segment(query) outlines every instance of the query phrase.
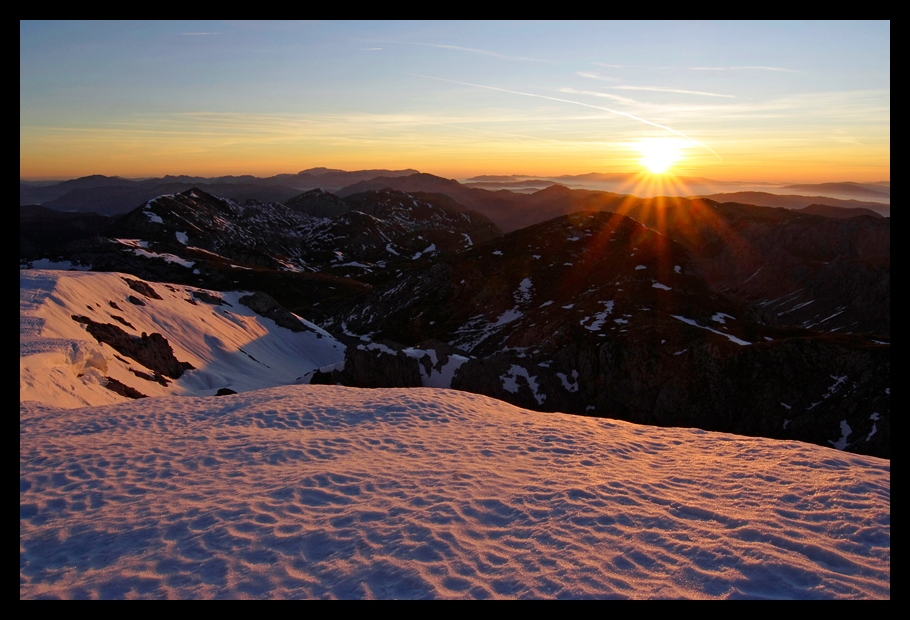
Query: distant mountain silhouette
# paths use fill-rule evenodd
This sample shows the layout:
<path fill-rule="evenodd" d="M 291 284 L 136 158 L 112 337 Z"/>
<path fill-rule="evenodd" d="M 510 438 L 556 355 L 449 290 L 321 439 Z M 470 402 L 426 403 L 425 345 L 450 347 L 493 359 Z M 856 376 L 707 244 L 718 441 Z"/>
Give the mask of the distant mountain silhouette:
<path fill-rule="evenodd" d="M 846 219 L 855 217 L 868 216 L 878 218 L 885 217 L 879 213 L 870 209 L 862 208 L 848 208 L 832 206 L 824 204 L 813 204 L 803 208 L 794 210 L 803 213 L 841 219 Z"/>
<path fill-rule="evenodd" d="M 801 209 L 813 204 L 824 204 L 837 207 L 848 208 L 866 208 L 874 211 L 886 217 L 890 217 L 890 205 L 879 202 L 844 200 L 825 196 L 781 195 L 765 192 L 746 191 L 742 192 L 724 193 L 705 195 L 700 197 L 723 202 L 733 202 L 771 207 L 780 207 L 790 209 Z"/>
<path fill-rule="evenodd" d="M 885 200 L 890 201 L 890 183 L 886 186 L 879 184 L 866 184 L 851 182 L 842 182 L 838 183 L 802 184 L 784 186 L 782 189 L 798 192 L 816 192 L 834 196 L 844 196 L 877 200 Z"/>
<path fill-rule="evenodd" d="M 180 175 L 134 180 L 94 175 L 53 184 L 36 184 L 20 183 L 20 204 L 40 204 L 60 211 L 87 211 L 110 215 L 126 213 L 142 203 L 163 194 L 184 192 L 194 187 L 242 202 L 251 199 L 267 202 L 281 202 L 298 195 L 303 191 L 320 188 L 332 191 L 357 182 L 379 176 L 393 177 L 415 174 L 416 170 L 383 170 L 345 171 L 317 168 L 295 174 L 284 174 L 263 178 L 250 175 L 210 177 Z"/>

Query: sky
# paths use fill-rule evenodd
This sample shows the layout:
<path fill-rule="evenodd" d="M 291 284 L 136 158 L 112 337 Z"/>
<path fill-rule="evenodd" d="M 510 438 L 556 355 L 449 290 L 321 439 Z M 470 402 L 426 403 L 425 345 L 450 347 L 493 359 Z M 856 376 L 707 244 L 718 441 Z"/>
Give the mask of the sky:
<path fill-rule="evenodd" d="M 671 159 L 669 173 L 731 181 L 805 182 L 890 181 L 890 22 L 20 22 L 20 179 L 61 179 L 100 174 L 139 178 L 170 174 L 266 176 L 320 166 L 345 169 L 409 168 L 458 179 L 484 174 L 548 175 L 642 171 L 643 153 Z"/>

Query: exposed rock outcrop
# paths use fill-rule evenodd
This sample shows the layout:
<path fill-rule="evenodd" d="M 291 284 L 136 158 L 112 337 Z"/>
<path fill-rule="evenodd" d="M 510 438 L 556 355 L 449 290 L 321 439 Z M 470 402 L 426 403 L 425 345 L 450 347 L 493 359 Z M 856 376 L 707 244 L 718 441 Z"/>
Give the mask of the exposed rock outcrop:
<path fill-rule="evenodd" d="M 280 326 L 295 332 L 311 331 L 306 325 L 305 325 L 294 315 L 282 306 L 274 299 L 265 293 L 259 292 L 255 292 L 239 299 L 240 303 L 248 307 L 259 315 L 270 319 Z"/>
<path fill-rule="evenodd" d="M 127 278 L 123 278 L 123 279 L 131 289 L 151 299 L 161 300 L 162 298 L 148 283 Z"/>
<path fill-rule="evenodd" d="M 140 336 L 132 336 L 116 325 L 96 322 L 88 317 L 73 314 L 72 319 L 85 325 L 88 332 L 99 342 L 107 344 L 120 353 L 136 361 L 157 374 L 174 379 L 180 378 L 186 370 L 191 370 L 195 368 L 188 362 L 181 362 L 177 360 L 167 339 L 158 333 L 147 334 L 143 332 Z"/>
<path fill-rule="evenodd" d="M 133 388 L 111 377 L 105 377 L 104 387 L 122 396 L 133 399 L 145 398 L 148 396 Z"/>

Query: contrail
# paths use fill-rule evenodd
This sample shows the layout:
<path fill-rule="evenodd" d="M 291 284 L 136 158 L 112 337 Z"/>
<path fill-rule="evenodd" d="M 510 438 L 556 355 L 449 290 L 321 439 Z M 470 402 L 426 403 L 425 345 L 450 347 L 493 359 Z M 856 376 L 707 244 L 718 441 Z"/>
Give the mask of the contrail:
<path fill-rule="evenodd" d="M 656 123 L 640 117 L 624 112 L 601 106 L 560 98 L 537 94 L 511 90 L 495 87 L 417 74 L 409 74 L 418 77 L 490 90 L 512 94 L 561 102 L 604 111 L 629 118 L 654 127 L 659 128 L 679 136 L 709 151 L 723 163 L 723 159 L 712 149 L 706 145 L 670 127 Z"/>

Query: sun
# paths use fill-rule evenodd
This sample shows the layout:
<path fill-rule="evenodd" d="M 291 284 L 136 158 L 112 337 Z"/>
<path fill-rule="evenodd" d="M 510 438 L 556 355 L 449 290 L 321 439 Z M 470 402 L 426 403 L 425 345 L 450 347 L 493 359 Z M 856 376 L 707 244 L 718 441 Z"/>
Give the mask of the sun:
<path fill-rule="evenodd" d="M 662 174 L 682 158 L 682 153 L 686 143 L 682 140 L 671 138 L 652 138 L 639 141 L 637 148 L 641 155 L 639 161 L 643 167 L 653 174 Z"/>

